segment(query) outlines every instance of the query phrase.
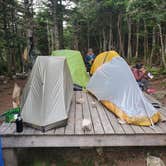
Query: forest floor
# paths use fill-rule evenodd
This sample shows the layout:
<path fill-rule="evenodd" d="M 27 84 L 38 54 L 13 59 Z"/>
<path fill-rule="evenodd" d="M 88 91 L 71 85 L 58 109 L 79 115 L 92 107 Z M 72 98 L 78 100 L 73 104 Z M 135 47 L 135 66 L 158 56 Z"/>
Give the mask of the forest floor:
<path fill-rule="evenodd" d="M 162 104 L 166 106 L 166 75 L 164 76 L 160 76 L 155 79 L 151 81 L 150 82 L 150 86 L 155 89 L 156 89 L 156 91 L 153 95 L 156 99 L 160 101 Z"/>
<path fill-rule="evenodd" d="M 44 166 L 134 166 L 132 165 L 139 166 L 146 166 L 146 160 L 149 155 L 152 155 L 161 158 L 166 165 L 166 151 L 164 147 L 132 147 L 134 148 L 128 147 L 123 148 L 105 148 L 101 154 L 99 148 L 99 153 L 96 152 L 96 149 L 90 149 L 68 148 L 46 149 L 31 149 L 31 148 L 23 150 L 17 150 L 17 154 L 19 163 L 19 165 L 30 166 L 28 165 L 37 166 L 41 165 Z M 10 79 L 6 82 L 0 82 L 0 113 L 6 111 L 12 107 L 12 93 L 15 81 Z M 150 87 L 151 87 L 157 90 L 153 95 L 156 99 L 160 101 L 162 104 L 166 106 L 166 77 L 161 76 L 156 78 L 150 82 Z M 15 80 L 22 88 L 25 86 L 26 80 Z"/>

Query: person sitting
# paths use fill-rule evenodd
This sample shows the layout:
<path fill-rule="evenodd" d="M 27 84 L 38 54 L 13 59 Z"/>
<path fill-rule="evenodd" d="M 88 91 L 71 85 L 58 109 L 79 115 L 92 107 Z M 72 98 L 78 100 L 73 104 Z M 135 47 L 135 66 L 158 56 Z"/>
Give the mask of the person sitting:
<path fill-rule="evenodd" d="M 137 82 L 140 88 L 144 91 L 146 91 L 148 88 L 148 76 L 146 74 L 146 70 L 143 65 L 144 64 L 136 64 L 135 67 L 132 68 L 132 71 Z"/>
<path fill-rule="evenodd" d="M 94 54 L 92 49 L 90 48 L 89 47 L 87 54 L 85 56 L 85 64 L 88 72 L 89 72 L 93 62 L 95 58 L 95 54 Z"/>

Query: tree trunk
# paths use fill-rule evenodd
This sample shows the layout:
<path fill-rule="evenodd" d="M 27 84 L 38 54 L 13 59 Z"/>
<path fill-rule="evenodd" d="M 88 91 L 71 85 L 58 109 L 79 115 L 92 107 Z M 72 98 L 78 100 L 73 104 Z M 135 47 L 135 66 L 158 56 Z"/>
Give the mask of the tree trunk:
<path fill-rule="evenodd" d="M 138 53 L 139 49 L 139 21 L 136 26 L 136 48 L 135 57 L 138 58 L 138 55 L 139 51 Z"/>
<path fill-rule="evenodd" d="M 89 22 L 89 20 L 87 20 L 87 48 L 91 47 L 90 46 L 90 30 L 89 25 L 90 27 Z"/>
<path fill-rule="evenodd" d="M 162 57 L 161 58 L 164 69 L 166 69 L 166 63 L 165 56 L 165 52 L 164 45 L 162 31 L 161 26 L 162 25 L 158 24 L 157 25 L 159 29 L 160 40 L 161 46 L 161 53 Z"/>
<path fill-rule="evenodd" d="M 54 49 L 55 44 L 54 43 L 54 35 L 53 28 L 51 28 L 50 31 L 51 35 L 50 33 L 51 37 L 51 51 L 55 50 Z"/>
<path fill-rule="evenodd" d="M 74 45 L 73 46 L 74 50 L 79 50 L 78 44 L 78 40 L 76 36 L 74 36 Z"/>
<path fill-rule="evenodd" d="M 59 0 L 59 2 L 60 2 L 58 6 L 59 6 L 58 9 L 58 13 L 59 17 L 58 22 L 59 27 L 58 25 L 59 33 L 59 41 L 60 47 L 59 45 L 60 49 L 63 49 L 64 48 L 63 37 L 63 15 L 62 4 L 62 0 Z"/>
<path fill-rule="evenodd" d="M 104 33 L 102 33 L 103 37 L 103 51 L 106 51 L 107 50 L 106 45 L 107 47 L 106 34 L 104 28 L 102 32 Z"/>
<path fill-rule="evenodd" d="M 152 47 L 151 54 L 149 60 L 149 65 L 151 66 L 152 65 L 152 61 L 154 53 L 155 45 L 156 45 L 156 41 L 155 38 L 156 40 L 155 35 L 155 27 L 153 27 L 153 31 L 152 40 Z"/>
<path fill-rule="evenodd" d="M 100 40 L 99 39 L 101 38 L 97 38 L 99 37 L 95 35 L 94 38 L 97 48 L 98 52 L 100 49 Z"/>
<path fill-rule="evenodd" d="M 102 34 L 100 34 L 99 37 L 99 49 L 100 47 L 99 52 L 101 52 L 103 51 L 102 40 Z"/>
<path fill-rule="evenodd" d="M 74 33 L 73 46 L 74 50 L 79 50 L 78 37 L 77 32 Z"/>
<path fill-rule="evenodd" d="M 121 14 L 118 15 L 117 27 L 118 27 L 118 35 L 119 35 L 119 46 L 120 46 L 120 55 L 123 55 L 124 56 L 124 49 L 123 49 L 122 35 L 121 35 Z M 131 36 L 130 37 L 131 38 Z M 131 29 L 131 28 L 130 28 Z M 130 31 L 131 31 L 131 30 Z"/>
<path fill-rule="evenodd" d="M 58 24 L 58 20 L 57 16 L 58 14 L 57 10 L 58 0 L 50 0 L 51 2 L 51 6 L 53 18 L 53 25 L 54 29 L 53 27 L 54 39 L 54 49 L 57 50 L 60 48 L 59 33 Z"/>
<path fill-rule="evenodd" d="M 127 57 L 130 62 L 131 58 L 131 18 L 130 17 L 131 16 L 127 17 L 128 31 L 128 44 Z"/>
<path fill-rule="evenodd" d="M 144 20 L 144 60 L 145 64 L 146 62 L 148 58 L 147 59 L 148 55 L 148 35 L 146 23 Z"/>
<path fill-rule="evenodd" d="M 25 14 L 24 19 L 25 23 L 24 21 L 26 31 L 27 35 L 26 33 L 27 43 L 28 55 L 29 63 L 31 64 L 31 68 L 34 63 L 34 57 L 33 53 L 34 45 L 33 34 L 34 36 L 33 31 L 33 0 L 24 0 Z"/>
<path fill-rule="evenodd" d="M 52 53 L 51 52 L 51 44 L 50 33 L 51 35 L 50 30 L 48 20 L 47 21 L 47 33 L 48 47 L 48 54 Z"/>
<path fill-rule="evenodd" d="M 16 70 L 16 62 L 17 64 L 16 59 L 16 49 L 15 44 L 16 42 L 14 38 L 12 38 L 11 42 L 12 42 L 11 46 L 12 44 L 12 51 L 10 52 L 12 52 L 11 56 L 12 62 L 11 60 L 12 66 L 12 72 L 14 72 L 15 74 Z M 15 29 L 15 13 L 14 9 L 15 11 L 14 7 L 12 7 L 11 14 L 11 28 L 12 34 L 16 34 Z"/>
<path fill-rule="evenodd" d="M 11 59 L 10 55 L 11 57 L 9 47 L 9 42 L 8 37 L 9 33 L 7 29 L 7 24 L 6 17 L 4 17 L 4 21 L 3 19 L 4 23 L 4 27 L 5 37 L 6 44 L 5 45 L 5 54 L 7 57 L 6 56 L 7 60 L 7 69 L 9 75 L 11 72 Z"/>
<path fill-rule="evenodd" d="M 109 33 L 109 39 L 108 48 L 109 50 L 113 49 L 113 40 L 112 27 L 112 19 L 110 19 L 110 23 L 109 28 L 110 26 Z"/>
<path fill-rule="evenodd" d="M 79 29 L 77 21 L 76 20 L 73 26 L 74 31 L 73 34 L 73 49 L 75 50 L 79 50 L 79 39 L 78 41 L 79 37 L 78 34 L 79 36 Z"/>

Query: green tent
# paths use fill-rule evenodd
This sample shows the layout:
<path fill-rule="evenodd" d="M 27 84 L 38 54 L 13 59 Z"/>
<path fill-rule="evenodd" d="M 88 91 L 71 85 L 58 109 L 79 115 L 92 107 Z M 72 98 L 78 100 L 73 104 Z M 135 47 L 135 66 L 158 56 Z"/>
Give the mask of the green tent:
<path fill-rule="evenodd" d="M 79 85 L 83 87 L 87 87 L 86 86 L 89 80 L 89 75 L 87 74 L 84 62 L 80 52 L 79 51 L 71 50 L 56 50 L 58 51 L 53 51 L 52 54 L 54 56 L 65 56 L 67 58 L 67 62 L 72 76 L 72 79 L 74 83 L 75 84 Z"/>

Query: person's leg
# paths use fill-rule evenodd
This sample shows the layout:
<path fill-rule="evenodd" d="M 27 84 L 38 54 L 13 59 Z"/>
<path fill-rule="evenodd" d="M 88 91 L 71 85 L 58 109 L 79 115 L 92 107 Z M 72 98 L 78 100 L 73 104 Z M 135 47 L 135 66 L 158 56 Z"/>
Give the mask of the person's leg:
<path fill-rule="evenodd" d="M 143 90 L 143 86 L 144 86 L 142 82 L 141 81 L 137 81 L 138 84 L 141 89 L 142 90 Z"/>
<path fill-rule="evenodd" d="M 143 85 L 143 89 L 145 92 L 148 88 L 149 82 L 147 79 L 142 79 L 141 82 Z"/>

